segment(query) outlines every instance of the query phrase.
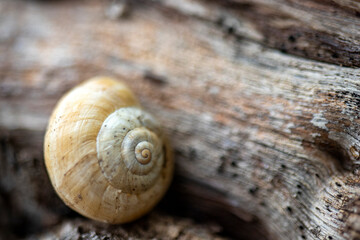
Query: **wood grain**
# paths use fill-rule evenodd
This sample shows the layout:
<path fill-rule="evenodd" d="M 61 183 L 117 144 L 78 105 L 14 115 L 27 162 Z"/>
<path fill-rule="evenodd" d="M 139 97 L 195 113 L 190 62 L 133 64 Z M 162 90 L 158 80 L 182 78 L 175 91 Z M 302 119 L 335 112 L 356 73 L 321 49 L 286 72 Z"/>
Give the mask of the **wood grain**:
<path fill-rule="evenodd" d="M 104 12 L 111 6 L 106 2 L 91 1 L 65 2 L 60 1 L 48 2 L 2 1 L 0 7 L 0 124 L 3 147 L 0 164 L 12 159 L 18 164 L 20 152 L 13 159 L 7 155 L 21 140 L 15 134 L 21 132 L 33 152 L 23 158 L 29 162 L 36 162 L 42 166 L 42 134 L 45 130 L 47 121 L 53 107 L 62 94 L 80 82 L 96 75 L 109 75 L 125 80 L 138 96 L 145 108 L 162 120 L 175 151 L 177 177 L 171 191 L 173 206 L 180 202 L 190 212 L 198 211 L 205 215 L 220 206 L 226 217 L 217 218 L 233 236 L 246 236 L 251 239 L 356 239 L 359 235 L 359 182 L 360 130 L 358 109 L 360 98 L 359 71 L 359 31 L 358 4 L 348 1 L 236 1 L 165 1 L 132 3 L 126 16 L 117 20 L 109 19 Z M 36 200 L 40 193 L 24 195 L 46 211 L 53 213 L 56 209 Z M 20 175 L 14 174 L 10 182 L 17 183 Z M 15 184 L 12 194 L 17 194 L 21 187 Z M 234 216 L 234 226 L 227 221 L 229 215 Z M 10 180 L 1 176 L 1 187 Z M 260 233 L 256 233 L 251 226 L 259 226 Z M 32 177 L 35 186 L 39 181 L 38 177 Z M 2 189 L 7 197 L 12 192 Z M 242 223 L 248 223 L 240 233 Z M 27 165 L 21 165 L 21 169 L 27 169 Z"/>

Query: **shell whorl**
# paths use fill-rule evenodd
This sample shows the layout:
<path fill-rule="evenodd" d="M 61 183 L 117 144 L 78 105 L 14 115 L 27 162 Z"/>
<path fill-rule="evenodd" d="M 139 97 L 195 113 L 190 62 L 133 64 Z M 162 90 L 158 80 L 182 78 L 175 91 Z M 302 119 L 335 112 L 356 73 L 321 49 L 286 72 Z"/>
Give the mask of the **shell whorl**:
<path fill-rule="evenodd" d="M 97 138 L 97 153 L 99 164 L 104 175 L 111 185 L 120 190 L 126 193 L 136 193 L 148 190 L 156 181 L 159 176 L 164 160 L 160 127 L 156 120 L 151 115 L 136 107 L 128 107 L 119 109 L 109 115 L 102 125 Z"/>
<path fill-rule="evenodd" d="M 108 77 L 97 77 L 84 82 L 70 91 L 60 99 L 51 116 L 45 138 L 44 145 L 44 156 L 46 166 L 52 185 L 64 203 L 84 216 L 97 220 L 110 223 L 123 223 L 131 221 L 140 217 L 152 209 L 160 200 L 168 188 L 172 179 L 174 163 L 168 140 L 163 135 L 159 123 L 149 114 L 142 110 L 138 101 L 129 88 L 123 83 Z"/>

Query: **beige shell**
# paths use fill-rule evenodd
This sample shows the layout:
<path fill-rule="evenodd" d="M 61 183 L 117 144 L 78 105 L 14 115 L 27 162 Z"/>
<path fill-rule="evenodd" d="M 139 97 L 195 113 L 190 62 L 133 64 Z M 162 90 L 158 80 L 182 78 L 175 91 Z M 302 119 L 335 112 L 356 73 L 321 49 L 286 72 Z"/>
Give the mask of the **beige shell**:
<path fill-rule="evenodd" d="M 152 209 L 165 193 L 171 181 L 173 172 L 173 162 L 170 149 L 164 137 L 159 124 L 151 115 L 142 110 L 138 102 L 126 85 L 113 79 L 104 77 L 98 77 L 87 81 L 73 89 L 60 100 L 50 119 L 44 143 L 45 163 L 52 183 L 60 198 L 70 207 L 81 214 L 89 218 L 110 223 L 122 223 L 131 221 L 140 217 Z"/>

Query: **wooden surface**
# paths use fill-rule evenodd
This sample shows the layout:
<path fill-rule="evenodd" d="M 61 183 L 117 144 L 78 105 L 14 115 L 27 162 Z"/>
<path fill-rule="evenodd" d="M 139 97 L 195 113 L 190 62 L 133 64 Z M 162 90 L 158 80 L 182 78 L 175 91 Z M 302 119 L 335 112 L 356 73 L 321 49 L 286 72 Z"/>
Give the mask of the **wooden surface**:
<path fill-rule="evenodd" d="M 83 219 L 74 219 L 65 221 L 55 227 L 50 228 L 46 233 L 40 234 L 35 234 L 28 238 L 30 240 L 40 239 L 41 240 L 68 239 L 85 239 L 89 240 L 108 239 L 162 239 L 193 240 L 205 240 L 207 239 L 222 240 L 226 239 L 215 235 L 220 229 L 217 225 L 203 225 L 197 224 L 188 219 L 176 218 L 165 214 L 153 213 L 136 222 L 129 224 L 117 226 L 99 223 Z"/>
<path fill-rule="evenodd" d="M 174 147 L 176 159 L 176 178 L 163 206 L 168 212 L 174 206 L 196 216 L 211 216 L 224 226 L 225 232 L 236 238 L 251 239 L 355 239 L 360 237 L 360 190 L 359 186 L 360 132 L 359 117 L 360 89 L 359 24 L 359 1 L 292 1 L 288 0 L 220 1 L 176 1 L 168 0 L 128 3 L 125 12 L 116 14 L 116 7 L 124 5 L 103 1 L 3 1 L 0 4 L 0 193 L 0 204 L 8 209 L 0 214 L 4 226 L 32 226 L 25 234 L 34 230 L 43 231 L 49 218 L 55 224 L 66 215 L 70 216 L 51 190 L 42 161 L 42 141 L 48 118 L 53 107 L 62 94 L 81 81 L 97 75 L 110 75 L 123 80 L 133 89 L 146 109 L 158 117 L 163 124 Z"/>

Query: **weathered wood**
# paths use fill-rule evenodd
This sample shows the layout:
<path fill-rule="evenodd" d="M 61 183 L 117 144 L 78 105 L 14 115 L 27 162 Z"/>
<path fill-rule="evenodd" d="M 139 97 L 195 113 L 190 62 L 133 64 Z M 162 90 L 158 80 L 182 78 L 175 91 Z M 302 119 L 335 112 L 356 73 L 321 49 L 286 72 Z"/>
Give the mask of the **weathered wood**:
<path fill-rule="evenodd" d="M 188 240 L 205 240 L 209 239 L 220 240 L 225 240 L 225 238 L 217 236 L 214 234 L 220 230 L 217 225 L 208 226 L 196 224 L 192 221 L 188 219 L 177 218 L 163 214 L 153 213 L 134 223 L 119 226 L 115 226 L 82 219 L 69 220 L 62 223 L 59 226 L 49 229 L 43 233 L 30 236 L 28 240 L 35 239 L 45 240 L 62 239 L 85 239 L 89 240 L 108 239 L 145 239 Z"/>
<path fill-rule="evenodd" d="M 360 70 L 334 65 L 359 66 L 359 29 L 358 4 L 354 1 L 255 1 L 163 1 L 130 4 L 128 13 L 121 19 L 105 17 L 112 4 L 96 1 L 42 2 L 0 1 L 0 125 L 1 131 L 0 194 L 14 199 L 23 193 L 21 202 L 14 201 L 18 212 L 33 217 L 32 209 L 39 209 L 37 225 L 43 227 L 44 218 L 60 219 L 61 203 L 50 206 L 55 197 L 46 178 L 42 162 L 42 138 L 51 109 L 63 93 L 81 81 L 96 75 L 111 75 L 124 80 L 136 92 L 144 106 L 162 121 L 169 135 L 176 154 L 176 176 L 169 201 L 175 203 L 187 202 L 182 206 L 191 211 L 197 210 L 202 213 L 214 211 L 214 215 L 221 211 L 235 216 L 235 227 L 223 216 L 218 218 L 232 234 L 237 234 L 242 225 L 251 230 L 239 232 L 255 239 L 354 239 L 360 236 L 359 189 L 360 128 L 359 121 L 360 85 L 358 81 Z M 252 224 L 262 227 L 260 232 L 253 231 Z"/>
<path fill-rule="evenodd" d="M 292 54 L 303 57 L 346 66 L 360 66 L 360 41 L 359 30 L 360 5 L 358 1 L 338 0 L 324 0 L 320 1 L 308 0 L 297 1 L 287 0 L 233 0 L 217 1 L 213 0 L 209 1 L 182 1 L 182 3 L 172 0 L 162 0 L 165 4 L 186 14 L 198 17 L 217 24 L 224 31 L 241 39 L 246 39 L 279 49 L 283 52 Z"/>

